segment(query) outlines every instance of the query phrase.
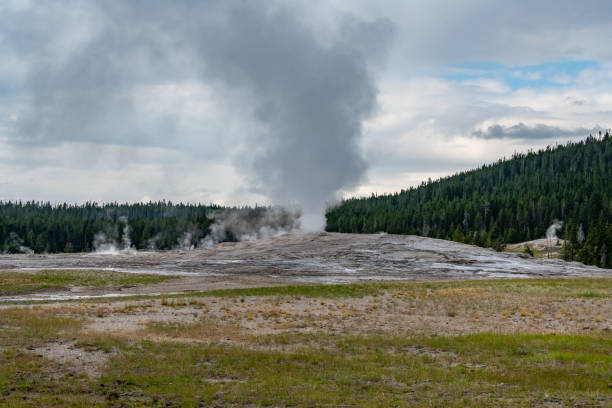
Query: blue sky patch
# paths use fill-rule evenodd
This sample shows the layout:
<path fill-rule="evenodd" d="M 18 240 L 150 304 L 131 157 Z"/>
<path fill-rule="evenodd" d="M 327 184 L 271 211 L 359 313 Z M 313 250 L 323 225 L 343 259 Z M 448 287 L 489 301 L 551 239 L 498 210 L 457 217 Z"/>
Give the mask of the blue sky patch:
<path fill-rule="evenodd" d="M 459 82 L 480 79 L 494 79 L 503 82 L 512 89 L 528 87 L 532 88 L 551 87 L 558 87 L 572 84 L 576 78 L 583 70 L 591 68 L 596 68 L 601 65 L 596 61 L 586 60 L 574 61 L 576 60 L 564 60 L 535 65 L 517 66 L 507 66 L 500 64 L 489 62 L 469 63 L 456 65 L 449 69 L 447 73 L 440 75 L 446 79 Z"/>

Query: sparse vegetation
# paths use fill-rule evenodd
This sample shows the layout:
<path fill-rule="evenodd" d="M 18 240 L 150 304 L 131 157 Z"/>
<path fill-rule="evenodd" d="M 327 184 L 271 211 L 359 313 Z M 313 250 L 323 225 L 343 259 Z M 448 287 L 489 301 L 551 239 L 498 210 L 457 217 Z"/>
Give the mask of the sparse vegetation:
<path fill-rule="evenodd" d="M 612 279 L 519 279 L 511 280 L 381 283 L 356 285 L 303 286 L 216 291 L 190 296 L 177 296 L 104 304 L 75 302 L 50 305 L 2 307 L 0 314 L 0 406 L 98 406 L 102 407 L 197 406 L 475 406 L 608 406 L 612 401 L 609 378 L 612 371 L 612 332 L 604 330 L 586 330 L 583 326 L 610 328 L 609 308 L 612 297 Z M 78 360 L 58 360 L 43 350 L 52 345 L 59 345 L 68 353 L 97 353 L 101 356 L 95 377 L 80 370 Z M 97 322 L 115 323 L 123 320 L 132 324 L 119 330 L 95 329 Z M 547 330 L 540 322 L 552 321 L 557 323 Z M 499 330 L 512 323 L 516 329 Z"/>
<path fill-rule="evenodd" d="M 612 341 L 578 336 L 539 336 L 480 334 L 482 335 L 426 338 L 391 338 L 377 337 L 339 338 L 330 350 L 306 346 L 294 352 L 254 350 L 233 346 L 144 342 L 126 347 L 121 354 L 112 359 L 104 381 L 105 385 L 130 401 L 132 395 L 145 395 L 171 405 L 196 406 L 203 404 L 230 405 L 316 406 L 327 405 L 383 406 L 407 405 L 414 406 L 461 406 L 477 404 L 487 406 L 521 406 L 559 400 L 564 402 L 602 405 L 609 400 L 608 383 L 612 349 Z"/>
<path fill-rule="evenodd" d="M 415 294 L 435 290 L 470 288 L 484 288 L 502 293 L 507 292 L 538 294 L 546 294 L 555 293 L 561 296 L 577 296 L 587 289 L 599 296 L 612 296 L 610 289 L 612 285 L 612 279 L 600 278 L 550 278 L 546 279 L 515 279 L 493 280 L 468 280 L 417 282 L 381 282 L 354 284 L 324 285 L 305 285 L 216 290 L 203 292 L 197 292 L 180 295 L 162 296 L 169 299 L 173 297 L 230 297 L 275 296 L 321 298 L 358 298 L 366 296 L 376 296 L 387 291 L 414 291 Z"/>
<path fill-rule="evenodd" d="M 60 290 L 75 286 L 97 287 L 114 285 L 116 286 L 158 283 L 177 278 L 175 276 L 127 273 L 103 270 L 41 270 L 43 271 L 28 272 L 0 271 L 0 296 L 17 295 L 32 293 L 49 290 Z"/>

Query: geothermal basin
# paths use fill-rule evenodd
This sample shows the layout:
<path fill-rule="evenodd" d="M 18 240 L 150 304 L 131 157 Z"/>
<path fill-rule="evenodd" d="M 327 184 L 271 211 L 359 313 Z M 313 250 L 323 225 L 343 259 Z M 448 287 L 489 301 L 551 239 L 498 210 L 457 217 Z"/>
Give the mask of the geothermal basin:
<path fill-rule="evenodd" d="M 499 253 L 492 250 L 449 241 L 406 235 L 321 233 L 294 233 L 247 242 L 223 243 L 210 248 L 185 251 L 134 251 L 109 254 L 94 253 L 62 254 L 0 255 L 0 270 L 31 271 L 46 269 L 101 269 L 137 273 L 176 275 L 181 277 L 167 282 L 140 286 L 94 288 L 72 288 L 68 291 L 16 297 L 2 297 L 1 300 L 54 300 L 151 294 L 182 293 L 219 289 L 247 287 L 375 281 L 554 277 L 612 277 L 612 271 L 582 264 L 554 259 L 538 259 L 519 253 Z"/>

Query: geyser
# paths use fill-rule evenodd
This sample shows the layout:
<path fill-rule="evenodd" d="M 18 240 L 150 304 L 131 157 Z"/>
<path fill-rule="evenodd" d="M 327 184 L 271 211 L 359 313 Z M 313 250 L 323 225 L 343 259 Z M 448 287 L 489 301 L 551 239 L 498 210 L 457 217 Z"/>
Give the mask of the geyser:
<path fill-rule="evenodd" d="M 83 2 L 82 13 L 95 23 L 52 65 L 43 58 L 28 72 L 27 81 L 32 95 L 15 127 L 20 140 L 50 145 L 68 140 L 89 143 L 111 142 L 123 145 L 176 147 L 171 144 L 177 140 L 192 151 L 199 142 L 194 134 L 179 134 L 185 130 L 184 121 L 164 112 L 156 115 L 135 96 L 140 90 L 191 82 L 210 90 L 231 117 L 244 123 L 239 149 L 227 154 L 235 157 L 234 165 L 247 181 L 247 190 L 265 196 L 275 205 L 300 206 L 305 214 L 303 225 L 308 230 L 322 229 L 325 204 L 338 198 L 339 190 L 353 188 L 362 178 L 367 167 L 359 147 L 363 120 L 375 111 L 377 94 L 374 75 L 394 29 L 388 19 L 362 21 L 358 17 L 335 14 L 324 22 L 306 5 L 288 5 L 281 1 L 251 2 L 225 0 L 169 2 L 165 0 Z M 227 136 L 217 129 L 218 134 L 204 138 L 200 150 L 212 149 L 211 138 L 223 139 Z M 41 38 L 38 46 L 42 51 L 49 40 Z M 22 15 L 22 21 L 37 21 Z"/>

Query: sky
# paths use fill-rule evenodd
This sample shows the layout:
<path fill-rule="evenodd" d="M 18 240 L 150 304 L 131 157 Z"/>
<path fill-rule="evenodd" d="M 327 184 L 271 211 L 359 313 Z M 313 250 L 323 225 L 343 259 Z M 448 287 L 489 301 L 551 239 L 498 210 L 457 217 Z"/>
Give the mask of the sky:
<path fill-rule="evenodd" d="M 321 215 L 325 206 L 343 197 L 392 192 L 532 149 L 573 141 L 610 127 L 612 104 L 612 24 L 612 4 L 608 1 L 384 1 L 277 1 L 163 0 L 53 1 L 2 0 L 0 10 L 0 200 L 37 200 L 57 202 L 168 200 L 233 205 L 276 204 L 301 206 L 307 214 Z"/>

